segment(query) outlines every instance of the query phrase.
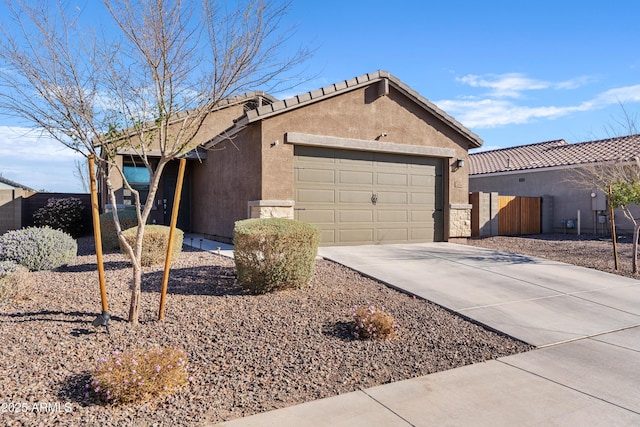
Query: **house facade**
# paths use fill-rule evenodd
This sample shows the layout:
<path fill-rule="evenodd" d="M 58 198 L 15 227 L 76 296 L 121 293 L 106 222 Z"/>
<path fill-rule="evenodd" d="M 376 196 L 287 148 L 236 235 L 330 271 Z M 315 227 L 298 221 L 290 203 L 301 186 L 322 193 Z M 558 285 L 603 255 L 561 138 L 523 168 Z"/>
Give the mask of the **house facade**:
<path fill-rule="evenodd" d="M 0 176 L 0 235 L 8 231 L 21 228 L 23 212 L 22 209 L 22 199 L 29 197 L 37 192 L 33 189 Z"/>
<path fill-rule="evenodd" d="M 609 214 L 606 193 L 597 187 L 590 175 L 597 172 L 602 165 L 635 163 L 640 156 L 640 135 L 633 135 L 571 144 L 563 140 L 558 140 L 470 154 L 470 165 L 469 188 L 471 192 L 497 193 L 510 196 L 541 197 L 543 214 L 542 231 L 546 233 L 577 233 L 579 224 L 581 233 L 609 234 Z M 615 223 L 619 232 L 632 232 L 633 225 L 620 210 L 615 210 Z"/>
<path fill-rule="evenodd" d="M 209 139 L 199 147 L 207 156 L 188 163 L 188 176 L 184 189 L 188 195 L 189 231 L 224 241 L 232 240 L 234 223 L 239 220 L 254 217 L 288 217 L 312 223 L 320 228 L 322 245 L 348 245 L 440 241 L 470 236 L 471 206 L 468 202 L 468 149 L 482 146 L 481 139 L 394 76 L 384 71 L 377 71 L 280 101 L 272 99 L 235 110 L 239 113 L 227 128 L 211 130 Z M 165 191 L 154 203 L 164 208 Z"/>

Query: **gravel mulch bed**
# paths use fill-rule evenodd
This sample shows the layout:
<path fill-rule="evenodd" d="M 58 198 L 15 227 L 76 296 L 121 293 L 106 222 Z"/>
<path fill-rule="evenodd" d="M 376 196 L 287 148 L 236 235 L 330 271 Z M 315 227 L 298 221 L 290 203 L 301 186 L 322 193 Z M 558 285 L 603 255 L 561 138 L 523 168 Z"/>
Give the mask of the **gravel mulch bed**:
<path fill-rule="evenodd" d="M 102 425 L 195 425 L 222 421 L 500 357 L 530 349 L 527 345 L 484 329 L 433 304 L 401 293 L 336 264 L 319 259 L 310 287 L 260 296 L 246 295 L 236 283 L 234 261 L 209 253 L 188 249 L 173 263 L 164 323 L 156 321 L 162 272 L 160 267 L 145 269 L 141 307 L 141 323 L 135 328 L 127 323 L 130 269 L 122 254 L 105 254 L 106 272 L 111 319 L 111 335 L 90 325 L 100 308 L 97 274 L 91 239 L 81 239 L 77 264 L 54 271 L 32 273 L 27 298 L 0 307 L 0 333 L 3 339 L 0 354 L 0 422 L 5 425 Z M 187 350 L 193 380 L 189 387 L 156 401 L 127 407 L 107 407 L 84 399 L 85 385 L 98 358 L 111 356 L 112 351 L 173 345 Z M 390 341 L 372 342 L 353 340 L 349 330 L 351 308 L 367 304 L 382 305 L 400 323 L 399 336 Z M 20 412 L 6 412 L 17 404 Z"/>
<path fill-rule="evenodd" d="M 466 244 L 491 249 L 539 257 L 567 263 L 633 278 L 640 278 L 632 273 L 632 236 L 626 235 L 618 236 L 617 242 L 618 258 L 618 270 L 616 270 L 613 255 L 612 243 L 610 239 L 594 235 L 556 234 L 543 234 L 519 237 L 497 236 L 467 240 Z"/>

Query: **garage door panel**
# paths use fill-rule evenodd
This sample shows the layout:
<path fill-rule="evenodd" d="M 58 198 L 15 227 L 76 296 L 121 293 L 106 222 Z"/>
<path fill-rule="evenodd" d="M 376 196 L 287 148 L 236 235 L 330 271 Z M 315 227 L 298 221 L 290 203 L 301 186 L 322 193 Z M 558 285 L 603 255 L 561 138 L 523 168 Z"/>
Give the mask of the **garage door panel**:
<path fill-rule="evenodd" d="M 302 210 L 297 210 L 299 220 L 305 222 L 316 224 L 335 224 L 335 210 L 310 209 L 306 209 Z"/>
<path fill-rule="evenodd" d="M 381 206 L 390 204 L 399 205 L 406 205 L 409 200 L 409 193 L 405 192 L 377 191 L 377 203 Z"/>
<path fill-rule="evenodd" d="M 321 229 L 320 232 L 320 239 L 323 243 L 327 244 L 331 244 L 340 243 L 336 241 L 335 230 L 333 229 Z"/>
<path fill-rule="evenodd" d="M 415 227 L 411 229 L 411 240 L 414 241 L 423 241 L 430 238 L 434 235 L 434 229 L 433 227 L 415 228 Z"/>
<path fill-rule="evenodd" d="M 340 223 L 371 223 L 374 221 L 373 214 L 373 210 L 349 210 L 343 209 L 339 211 L 339 217 Z"/>
<path fill-rule="evenodd" d="M 297 172 L 297 178 L 298 182 L 305 183 L 330 184 L 335 184 L 335 171 L 333 170 L 305 168 L 306 169 L 299 169 Z"/>
<path fill-rule="evenodd" d="M 365 171 L 339 171 L 339 183 L 342 184 L 366 185 L 369 186 L 373 185 L 373 173 Z"/>
<path fill-rule="evenodd" d="M 360 244 L 363 242 L 374 242 L 374 231 L 372 227 L 367 229 L 342 229 L 338 230 L 339 236 L 339 242 L 342 243 Z"/>
<path fill-rule="evenodd" d="M 316 189 L 298 189 L 296 192 L 296 201 L 300 203 L 326 203 L 331 204 L 335 203 L 335 191 L 331 189 L 330 190 Z"/>
<path fill-rule="evenodd" d="M 370 205 L 371 203 L 372 192 L 370 191 L 339 190 L 339 195 L 339 199 L 338 199 L 341 204 L 363 204 Z"/>
<path fill-rule="evenodd" d="M 406 228 L 378 228 L 376 233 L 377 241 L 381 243 L 388 243 L 409 241 L 409 230 Z"/>
<path fill-rule="evenodd" d="M 379 172 L 376 176 L 376 182 L 378 185 L 393 186 L 406 187 L 409 178 L 406 174 L 394 173 L 385 173 Z"/>
<path fill-rule="evenodd" d="M 410 179 L 411 186 L 416 187 L 431 187 L 435 185 L 435 175 L 412 175 L 411 174 Z"/>
<path fill-rule="evenodd" d="M 411 210 L 410 214 L 411 222 L 418 223 L 424 222 L 433 221 L 433 210 Z"/>
<path fill-rule="evenodd" d="M 396 223 L 400 222 L 401 223 L 409 223 L 409 215 L 407 210 L 377 210 L 377 214 L 376 219 L 378 222 L 389 223 L 395 222 Z"/>
<path fill-rule="evenodd" d="M 435 207 L 435 203 L 434 198 L 436 193 L 432 191 L 430 192 L 426 191 L 424 192 L 412 192 L 410 200 L 411 200 L 411 204 L 416 205 L 424 205 L 433 208 Z"/>

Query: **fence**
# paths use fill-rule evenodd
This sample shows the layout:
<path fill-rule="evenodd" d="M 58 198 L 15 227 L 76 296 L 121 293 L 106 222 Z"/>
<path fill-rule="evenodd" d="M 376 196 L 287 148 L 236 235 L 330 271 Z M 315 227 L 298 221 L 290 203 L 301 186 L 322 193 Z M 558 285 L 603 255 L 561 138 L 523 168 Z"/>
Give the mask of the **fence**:
<path fill-rule="evenodd" d="M 499 196 L 498 205 L 498 235 L 516 235 L 537 234 L 541 233 L 541 198 L 537 197 L 503 196 Z"/>
<path fill-rule="evenodd" d="M 552 216 L 549 210 L 553 208 L 553 201 L 550 196 L 540 197 L 499 196 L 496 192 L 489 193 L 475 192 L 469 194 L 469 201 L 472 205 L 472 215 L 471 219 L 472 229 L 472 237 L 480 237 L 500 235 L 513 235 L 536 234 L 551 231 L 549 221 Z M 542 212 L 543 198 L 546 211 Z M 545 226 L 543 220 L 546 220 Z"/>
<path fill-rule="evenodd" d="M 91 217 L 91 202 L 89 194 L 79 193 L 35 193 L 23 190 L 17 189 L 15 190 L 0 190 L 0 235 L 10 230 L 18 229 L 34 225 L 33 215 L 37 210 L 46 205 L 50 198 L 65 198 L 74 197 L 80 199 L 85 208 L 83 211 L 83 219 L 84 229 L 89 235 L 93 229 Z"/>

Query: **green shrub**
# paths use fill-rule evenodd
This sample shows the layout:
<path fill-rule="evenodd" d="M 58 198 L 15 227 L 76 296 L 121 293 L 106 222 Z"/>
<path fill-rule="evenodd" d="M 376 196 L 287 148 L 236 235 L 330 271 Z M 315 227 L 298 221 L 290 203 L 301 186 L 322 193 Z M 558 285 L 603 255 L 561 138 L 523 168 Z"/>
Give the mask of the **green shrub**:
<path fill-rule="evenodd" d="M 72 197 L 67 198 L 50 198 L 45 206 L 40 208 L 33 214 L 34 224 L 37 226 L 47 226 L 64 232 L 76 238 L 82 235 L 84 231 L 85 218 L 83 212 L 85 209 L 80 199 Z"/>
<path fill-rule="evenodd" d="M 149 266 L 162 263 L 165 261 L 166 254 L 169 238 L 170 227 L 161 225 L 146 225 L 144 231 L 141 261 L 143 266 Z M 175 228 L 172 252 L 172 259 L 177 259 L 182 251 L 182 247 L 184 234 L 182 230 Z M 123 236 L 130 245 L 134 245 L 138 228 L 137 226 L 123 232 Z M 125 253 L 124 248 L 121 252 Z"/>
<path fill-rule="evenodd" d="M 352 333 L 355 338 L 360 339 L 378 339 L 382 340 L 392 338 L 396 336 L 396 329 L 399 327 L 394 318 L 384 310 L 376 308 L 373 304 L 367 307 L 354 307 L 352 311 Z"/>
<path fill-rule="evenodd" d="M 22 266 L 13 261 L 0 261 L 0 303 L 4 303 L 11 299 L 25 298 L 27 294 L 28 270 Z"/>
<path fill-rule="evenodd" d="M 99 359 L 95 370 L 86 386 L 85 398 L 93 397 L 100 402 L 117 405 L 144 402 L 165 394 L 168 394 L 189 383 L 191 379 L 188 374 L 187 363 L 187 355 L 183 350 L 174 348 L 158 348 L 150 350 L 135 350 L 123 353 L 115 351 L 111 357 Z"/>
<path fill-rule="evenodd" d="M 0 260 L 7 260 L 14 261 L 32 271 L 47 270 L 54 269 L 74 261 L 77 253 L 77 243 L 71 236 L 59 230 L 55 230 L 49 227 L 29 227 L 24 229 L 9 231 L 0 237 Z"/>
<path fill-rule="evenodd" d="M 107 212 L 100 215 L 100 224 L 102 245 L 103 251 L 117 251 L 120 249 L 120 245 L 113 218 L 113 212 Z M 127 209 L 123 210 L 118 210 L 118 217 L 123 231 L 138 225 L 138 221 L 137 214 L 135 209 Z"/>
<path fill-rule="evenodd" d="M 250 219 L 236 222 L 234 230 L 234 257 L 239 283 L 252 293 L 259 294 L 287 288 L 302 288 L 308 283 L 313 274 L 319 241 L 320 234 L 318 229 L 313 225 L 294 220 L 279 218 L 266 218 L 262 219 Z"/>

